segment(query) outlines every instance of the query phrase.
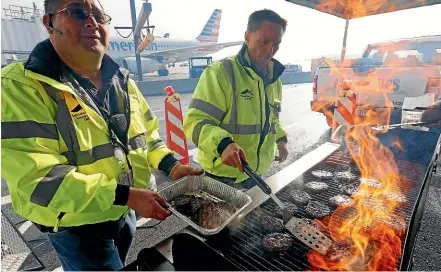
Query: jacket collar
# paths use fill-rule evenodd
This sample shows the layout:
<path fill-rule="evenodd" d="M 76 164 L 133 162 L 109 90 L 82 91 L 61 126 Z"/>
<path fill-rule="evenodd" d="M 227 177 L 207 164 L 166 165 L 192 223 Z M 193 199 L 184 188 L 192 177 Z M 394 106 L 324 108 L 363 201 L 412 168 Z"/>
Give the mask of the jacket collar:
<path fill-rule="evenodd" d="M 25 69 L 63 83 L 66 83 L 66 72 L 72 73 L 73 71 L 61 60 L 49 39 L 46 39 L 35 46 L 30 55 L 27 62 L 25 64 Z M 129 77 L 128 71 L 122 68 L 116 63 L 105 53 L 102 63 L 102 70 L 103 74 L 113 77 L 115 75 L 121 79 L 126 81 Z"/>
<path fill-rule="evenodd" d="M 285 69 L 285 66 L 278 61 L 276 59 L 272 58 L 269 64 L 269 71 L 268 75 L 265 76 L 256 69 L 253 66 L 250 60 L 248 53 L 248 48 L 245 42 L 242 46 L 242 47 L 237 56 L 238 59 L 242 66 L 252 69 L 257 75 L 263 79 L 266 84 L 271 84 L 277 81 L 282 74 Z"/>

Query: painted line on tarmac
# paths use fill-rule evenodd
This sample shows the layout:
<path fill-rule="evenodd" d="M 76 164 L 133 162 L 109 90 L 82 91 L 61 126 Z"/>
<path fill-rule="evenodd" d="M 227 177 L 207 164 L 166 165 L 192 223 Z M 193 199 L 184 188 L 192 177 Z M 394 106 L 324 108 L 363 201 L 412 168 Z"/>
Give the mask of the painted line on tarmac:
<path fill-rule="evenodd" d="M 1 205 L 4 205 L 12 203 L 11 196 L 9 195 L 5 195 L 7 196 L 2 196 L 1 199 Z"/>
<path fill-rule="evenodd" d="M 20 233 L 23 234 L 32 226 L 32 222 L 31 221 L 27 221 L 21 225 L 18 230 L 19 230 Z"/>

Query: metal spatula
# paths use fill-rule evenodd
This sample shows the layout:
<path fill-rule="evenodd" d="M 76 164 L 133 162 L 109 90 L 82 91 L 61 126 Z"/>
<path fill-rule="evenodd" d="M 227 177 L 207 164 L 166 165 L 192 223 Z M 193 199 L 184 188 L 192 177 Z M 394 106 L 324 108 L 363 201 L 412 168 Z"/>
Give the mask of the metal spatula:
<path fill-rule="evenodd" d="M 283 214 L 283 222 L 284 226 L 289 232 L 306 245 L 312 249 L 317 251 L 325 255 L 329 248 L 332 244 L 332 240 L 331 240 L 317 228 L 306 221 L 297 217 L 293 217 L 281 200 L 273 194 L 271 189 L 260 176 L 257 175 L 245 161 L 241 160 L 245 173 L 261 188 L 263 192 L 270 196 L 274 201 L 281 209 Z"/>

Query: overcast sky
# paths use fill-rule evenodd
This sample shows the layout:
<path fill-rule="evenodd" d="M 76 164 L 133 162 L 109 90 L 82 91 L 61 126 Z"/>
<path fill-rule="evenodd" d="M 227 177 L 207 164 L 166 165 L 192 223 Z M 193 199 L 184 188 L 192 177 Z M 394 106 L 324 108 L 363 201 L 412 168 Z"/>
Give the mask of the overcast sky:
<path fill-rule="evenodd" d="M 171 38 L 193 39 L 197 36 L 214 9 L 218 8 L 223 10 L 219 39 L 220 42 L 243 40 L 248 16 L 253 11 L 264 8 L 272 9 L 288 20 L 288 27 L 279 51 L 275 57 L 285 63 L 298 60 L 305 60 L 315 57 L 327 55 L 340 55 L 345 21 L 336 17 L 292 4 L 283 0 L 150 0 L 153 10 L 150 20 L 156 27 L 154 36 L 169 33 Z M 426 35 L 441 34 L 441 5 L 437 5 L 351 20 L 347 45 L 347 54 L 359 56 L 368 43 L 376 42 L 393 39 Z M 131 26 L 131 20 L 129 0 L 101 0 L 106 11 L 112 18 L 112 34 L 116 35 L 113 26 Z M 32 6 L 32 0 L 2 0 L 2 8 L 12 4 L 27 5 Z M 238 47 L 221 50 L 217 56 L 237 53 Z M 137 15 L 143 2 L 142 0 L 136 0 Z M 37 6 L 43 9 L 43 0 L 36 0 Z M 126 30 L 121 34 L 129 34 Z"/>

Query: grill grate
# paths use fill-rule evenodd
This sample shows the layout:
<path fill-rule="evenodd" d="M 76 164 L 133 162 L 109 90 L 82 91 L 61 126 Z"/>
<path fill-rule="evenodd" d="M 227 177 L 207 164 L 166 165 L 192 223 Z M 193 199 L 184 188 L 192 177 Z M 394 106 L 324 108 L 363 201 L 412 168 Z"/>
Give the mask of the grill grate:
<path fill-rule="evenodd" d="M 306 255 L 310 249 L 295 238 L 293 236 L 293 245 L 289 251 L 285 253 L 270 254 L 264 251 L 261 245 L 262 238 L 267 234 L 259 225 L 259 216 L 265 213 L 271 215 L 276 207 L 276 205 L 270 198 L 259 207 L 245 216 L 241 224 L 232 231 L 228 245 L 223 251 L 225 257 L 243 270 L 251 270 L 255 271 L 268 270 L 307 270 L 311 268 Z M 397 211 L 406 221 L 406 227 L 409 223 L 410 219 L 419 192 L 423 183 L 426 165 L 413 162 L 397 160 L 397 164 L 400 175 L 404 178 L 399 189 L 407 198 L 407 204 Z M 359 178 L 360 174 L 349 155 L 343 151 L 339 150 L 329 156 L 325 161 L 321 162 L 285 187 L 277 195 L 281 200 L 289 202 L 289 191 L 294 188 L 299 189 L 303 184 L 317 179 L 310 174 L 315 170 L 324 170 L 332 173 L 349 170 Z M 324 200 L 343 192 L 338 188 L 338 183 L 334 181 L 325 182 L 329 185 L 328 191 L 320 194 L 310 194 L 312 200 L 328 203 Z M 305 207 L 299 207 L 299 211 L 295 216 L 307 219 L 314 219 L 305 212 Z M 327 206 L 333 211 L 333 207 Z M 282 231 L 289 234 L 286 230 Z M 396 264 L 397 269 L 399 264 Z"/>

